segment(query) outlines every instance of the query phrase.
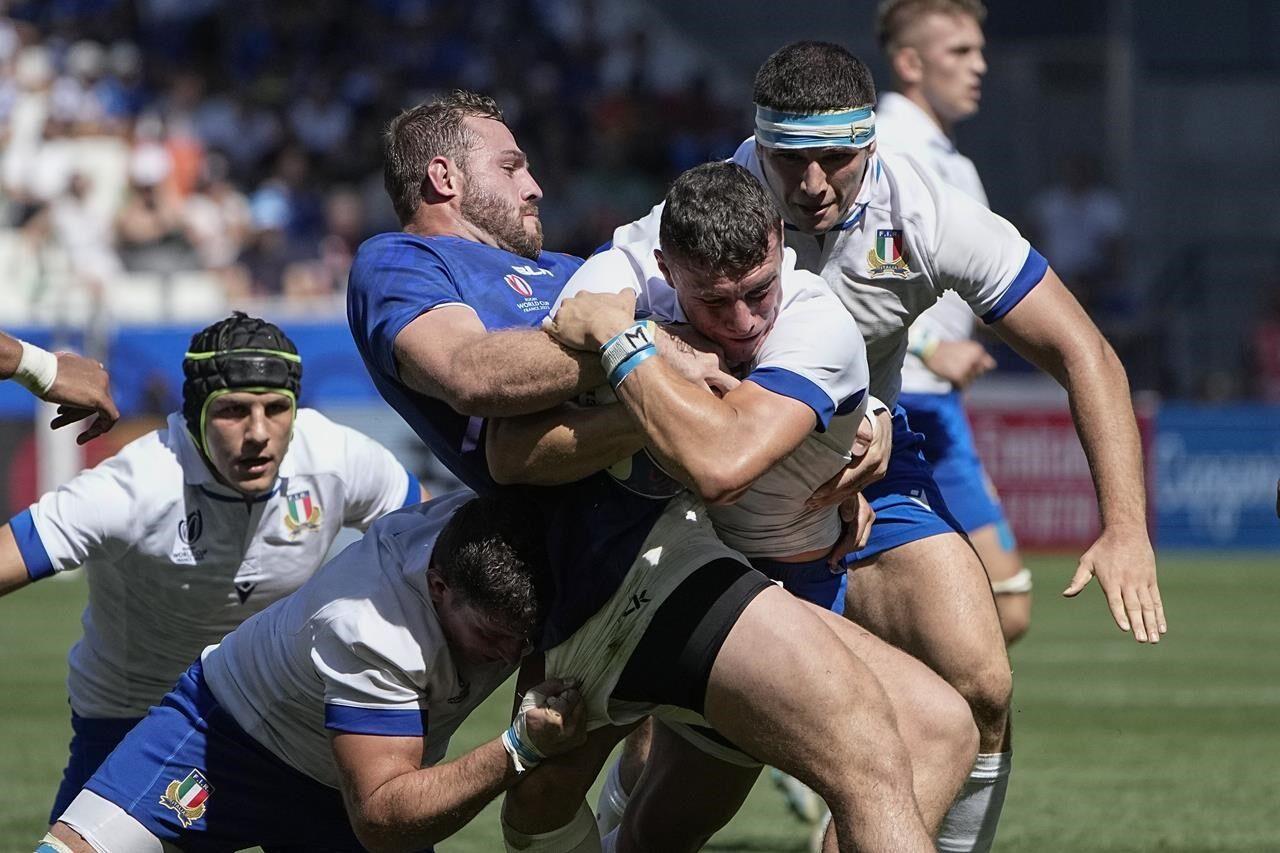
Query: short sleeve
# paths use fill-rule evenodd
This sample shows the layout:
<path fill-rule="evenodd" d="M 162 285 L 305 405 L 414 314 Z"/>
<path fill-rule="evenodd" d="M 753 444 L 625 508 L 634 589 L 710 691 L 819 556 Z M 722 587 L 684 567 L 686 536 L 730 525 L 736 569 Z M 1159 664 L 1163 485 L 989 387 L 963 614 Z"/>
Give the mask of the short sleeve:
<path fill-rule="evenodd" d="M 363 356 L 385 376 L 398 377 L 393 345 L 399 333 L 416 318 L 440 305 L 464 303 L 455 282 L 442 258 L 422 239 L 409 233 L 380 234 L 361 245 L 353 262 L 348 285 L 348 320 L 354 339 Z"/>
<path fill-rule="evenodd" d="M 759 359 L 747 379 L 771 391 L 800 401 L 814 410 L 820 431 L 826 429 L 833 416 L 853 413 L 865 401 L 869 378 L 864 340 L 854 320 L 818 277 L 799 271 L 786 271 L 789 287 L 794 283 L 802 288 L 797 295 L 789 295 L 776 323 L 765 340 Z"/>
<path fill-rule="evenodd" d="M 335 425 L 341 436 L 345 453 L 343 477 L 346 488 L 346 504 L 344 510 L 344 524 L 365 531 L 373 521 L 385 514 L 421 502 L 419 480 L 406 470 L 387 448 L 356 430 Z"/>
<path fill-rule="evenodd" d="M 404 670 L 376 647 L 378 643 L 395 638 L 348 636 L 354 632 L 337 630 L 331 622 L 318 626 L 311 654 L 312 662 L 323 683 L 325 714 L 325 728 L 348 733 L 422 738 L 428 732 L 427 699 Z"/>
<path fill-rule="evenodd" d="M 10 523 L 30 577 L 35 580 L 79 566 L 92 556 L 100 555 L 113 558 L 129 550 L 137 522 L 147 514 L 139 511 L 138 485 L 145 479 L 136 475 L 133 457 L 127 450 L 76 476 L 67 483 L 44 495 L 28 509 L 14 517 Z"/>
<path fill-rule="evenodd" d="M 937 203 L 936 231 L 932 236 L 931 254 L 934 271 L 940 290 L 953 289 L 967 302 L 974 313 L 988 323 L 997 321 L 1022 300 L 1043 278 L 1048 268 L 1047 262 L 1011 224 L 959 190 L 929 175 L 926 180 Z"/>

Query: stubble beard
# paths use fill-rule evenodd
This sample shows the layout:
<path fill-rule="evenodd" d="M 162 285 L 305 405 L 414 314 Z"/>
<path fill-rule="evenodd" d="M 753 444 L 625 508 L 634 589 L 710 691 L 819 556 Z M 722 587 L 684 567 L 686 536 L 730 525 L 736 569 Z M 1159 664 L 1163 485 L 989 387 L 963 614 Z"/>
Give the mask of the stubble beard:
<path fill-rule="evenodd" d="M 534 234 L 529 233 L 523 226 L 523 214 L 529 212 L 537 213 L 537 206 L 531 204 L 519 209 L 480 187 L 471 187 L 461 201 L 460 213 L 467 221 L 488 233 L 502 250 L 536 261 L 541 253 L 543 236 L 540 220 L 535 220 Z"/>

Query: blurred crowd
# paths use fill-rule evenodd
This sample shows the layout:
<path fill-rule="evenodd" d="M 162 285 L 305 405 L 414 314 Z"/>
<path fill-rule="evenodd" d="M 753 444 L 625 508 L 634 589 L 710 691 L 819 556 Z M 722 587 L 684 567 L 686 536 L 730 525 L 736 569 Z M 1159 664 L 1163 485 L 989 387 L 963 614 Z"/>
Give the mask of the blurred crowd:
<path fill-rule="evenodd" d="M 548 247 L 585 254 L 608 238 L 613 227 L 645 211 L 673 175 L 692 164 L 731 153 L 742 132 L 739 117 L 716 98 L 706 77 L 695 73 L 676 86 L 656 84 L 658 62 L 646 29 L 616 29 L 606 36 L 604 0 L 312 0 L 288 3 L 253 0 L 0 0 L 0 263 L 8 306 L 49 304 L 61 286 L 87 292 L 92 304 L 112 305 L 112 289 L 140 280 L 169 283 L 198 270 L 200 283 L 231 303 L 254 297 L 330 306 L 343 289 L 352 254 L 363 238 L 399 227 L 381 186 L 380 132 L 396 112 L 439 91 L 459 86 L 490 92 L 499 99 L 547 194 L 543 210 Z"/>

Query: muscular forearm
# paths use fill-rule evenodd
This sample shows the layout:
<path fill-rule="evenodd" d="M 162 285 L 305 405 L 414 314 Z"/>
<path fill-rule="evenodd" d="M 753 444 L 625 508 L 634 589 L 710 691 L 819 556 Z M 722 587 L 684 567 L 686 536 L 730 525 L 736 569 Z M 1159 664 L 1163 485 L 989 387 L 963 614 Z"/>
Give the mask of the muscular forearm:
<path fill-rule="evenodd" d="M 410 341 L 397 345 L 397 357 L 401 378 L 417 391 L 443 400 L 460 413 L 480 417 L 506 417 L 534 413 L 550 408 L 604 382 L 604 375 L 597 355 L 567 350 L 538 330 L 504 330 L 476 336 L 455 348 L 444 363 L 434 362 L 423 348 L 431 346 L 431 341 Z"/>
<path fill-rule="evenodd" d="M 11 378 L 17 370 L 22 354 L 22 349 L 20 341 L 0 331 L 0 380 L 5 380 Z"/>
<path fill-rule="evenodd" d="M 6 524 L 0 527 L 0 596 L 6 595 L 31 583 L 31 579 L 10 525 Z"/>
<path fill-rule="evenodd" d="M 638 366 L 618 389 L 618 393 L 663 461 L 672 464 L 685 481 L 709 503 L 730 503 L 794 448 L 794 444 L 782 445 L 770 439 L 777 424 L 753 415 L 685 380 L 660 358 L 652 358 Z"/>
<path fill-rule="evenodd" d="M 512 418 L 492 419 L 488 424 L 486 453 L 491 475 L 499 484 L 522 483 L 537 485 L 555 485 L 579 480 L 637 452 L 645 445 L 645 436 L 624 406 L 613 404 L 588 408 L 560 406 L 546 412 Z"/>
<path fill-rule="evenodd" d="M 518 777 L 499 739 L 495 739 L 450 762 L 414 771 L 392 778 L 370 793 L 352 816 L 361 843 L 375 853 L 419 850 L 447 838 L 469 822 L 494 798 L 515 783 Z"/>

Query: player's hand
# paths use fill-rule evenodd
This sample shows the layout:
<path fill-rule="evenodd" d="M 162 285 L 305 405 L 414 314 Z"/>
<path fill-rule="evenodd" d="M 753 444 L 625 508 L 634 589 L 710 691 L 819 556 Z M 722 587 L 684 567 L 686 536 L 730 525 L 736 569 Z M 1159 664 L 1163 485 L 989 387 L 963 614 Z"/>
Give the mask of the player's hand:
<path fill-rule="evenodd" d="M 807 508 L 812 509 L 839 504 L 851 498 L 868 486 L 882 479 L 887 470 L 892 450 L 892 422 L 890 413 L 885 411 L 873 416 L 878 420 L 874 431 L 866 417 L 860 424 L 851 451 L 852 459 L 848 466 L 816 490 L 806 503 Z"/>
<path fill-rule="evenodd" d="M 1086 587 L 1090 579 L 1096 576 L 1116 624 L 1124 631 L 1131 632 L 1139 643 L 1157 643 L 1167 630 L 1167 624 L 1158 587 L 1154 555 L 1144 526 L 1105 529 L 1099 538 L 1082 557 L 1074 576 L 1062 595 L 1073 598 Z"/>
<path fill-rule="evenodd" d="M 660 327 L 657 339 L 658 351 L 665 361 L 684 378 L 692 383 L 704 386 L 721 398 L 741 382 L 728 373 L 719 347 L 688 324 L 673 324 Z"/>
<path fill-rule="evenodd" d="M 860 492 L 840 503 L 839 511 L 843 524 L 843 532 L 828 558 L 828 566 L 833 572 L 838 571 L 845 556 L 866 546 L 876 515 L 864 496 Z"/>
<path fill-rule="evenodd" d="M 108 431 L 119 418 L 119 412 L 110 394 L 108 374 L 99 362 L 68 352 L 57 352 L 56 357 L 59 365 L 53 387 L 42 398 L 47 401 L 60 404 L 56 416 L 51 422 L 51 427 L 57 429 L 90 417 L 95 418 L 90 427 L 77 437 L 77 443 L 83 444 Z"/>
<path fill-rule="evenodd" d="M 636 295 L 633 290 L 626 289 L 618 293 L 581 292 L 563 301 L 554 316 L 543 320 L 543 329 L 564 346 L 576 350 L 596 352 L 609 340 L 634 323 Z"/>
<path fill-rule="evenodd" d="M 977 378 L 995 367 L 997 363 L 981 344 L 972 340 L 939 341 L 931 354 L 923 360 L 926 367 L 941 378 L 961 389 L 965 388 Z"/>
<path fill-rule="evenodd" d="M 528 739 L 543 756 L 551 756 L 566 752 L 583 744 L 586 739 L 585 705 L 576 682 L 558 679 L 549 679 L 526 691 L 518 712 L 524 719 L 524 730 Z"/>

